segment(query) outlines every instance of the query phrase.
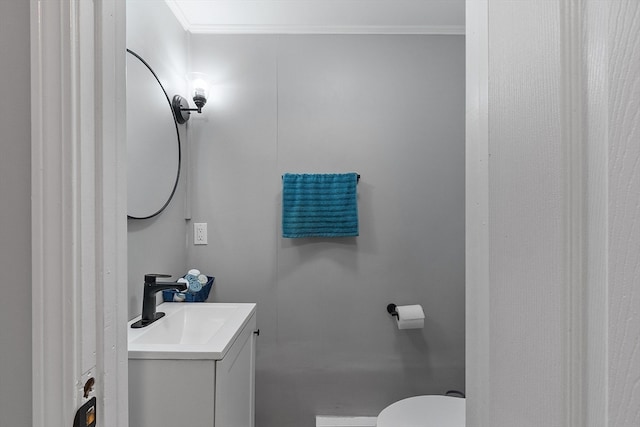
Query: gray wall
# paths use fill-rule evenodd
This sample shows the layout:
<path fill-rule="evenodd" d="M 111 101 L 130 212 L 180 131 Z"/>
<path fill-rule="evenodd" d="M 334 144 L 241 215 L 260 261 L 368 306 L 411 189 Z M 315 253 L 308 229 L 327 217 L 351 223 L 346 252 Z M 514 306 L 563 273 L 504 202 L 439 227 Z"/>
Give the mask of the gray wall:
<path fill-rule="evenodd" d="M 185 211 L 185 181 L 183 172 L 176 192 L 170 204 L 159 216 L 145 220 L 128 220 L 128 253 L 129 319 L 141 314 L 143 279 L 144 273 L 167 273 L 177 277 L 184 274 L 187 253 L 186 244 L 187 224 L 184 219 Z M 170 98 L 177 93 L 185 95 L 185 75 L 187 71 L 187 35 L 171 13 L 164 2 L 156 2 L 151 6 L 148 0 L 127 0 L 127 47 L 140 55 L 154 69 Z M 186 131 L 184 126 L 180 126 L 182 142 L 186 145 Z M 136 120 L 136 111 L 128 111 L 127 120 Z"/>
<path fill-rule="evenodd" d="M 31 427 L 31 399 L 32 395 L 31 354 L 31 209 L 30 108 L 30 34 L 29 1 L 0 1 L 0 93 L 0 199 L 0 270 L 3 274 L 0 303 L 0 427 Z"/>
<path fill-rule="evenodd" d="M 193 221 L 209 223 L 209 245 L 189 247 L 188 263 L 218 277 L 211 301 L 257 301 L 260 336 L 257 349 L 257 426 L 262 427 L 312 427 L 315 414 L 374 415 L 394 400 L 421 393 L 442 393 L 451 388 L 464 390 L 464 37 L 458 36 L 196 36 L 191 37 L 191 69 L 214 74 L 217 86 L 204 114 L 193 119 L 190 127 L 193 153 Z M 354 239 L 284 239 L 280 238 L 281 176 L 284 172 L 331 172 L 356 171 L 363 176 L 358 186 L 361 235 Z M 399 331 L 384 308 L 390 303 L 423 305 L 427 318 L 424 330 Z"/>

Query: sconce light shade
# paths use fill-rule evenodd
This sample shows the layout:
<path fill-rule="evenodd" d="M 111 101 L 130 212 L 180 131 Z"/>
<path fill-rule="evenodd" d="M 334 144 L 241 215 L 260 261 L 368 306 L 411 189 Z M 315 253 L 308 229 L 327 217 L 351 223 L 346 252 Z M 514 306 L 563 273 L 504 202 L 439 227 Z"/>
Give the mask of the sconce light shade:
<path fill-rule="evenodd" d="M 209 76 L 203 73 L 195 72 L 190 72 L 187 76 L 189 83 L 190 94 L 193 98 L 196 105 L 200 107 L 199 103 L 205 104 L 210 94 L 210 90 L 211 86 Z"/>
<path fill-rule="evenodd" d="M 195 109 L 190 108 L 187 100 L 180 95 L 176 95 L 173 97 L 172 104 L 176 119 L 179 124 L 182 124 L 189 120 L 191 111 L 197 111 L 198 113 L 202 113 L 202 109 L 206 103 L 208 98 L 211 85 L 209 77 L 203 73 L 193 72 L 186 75 L 189 82 L 189 92 L 192 97 L 196 107 Z"/>

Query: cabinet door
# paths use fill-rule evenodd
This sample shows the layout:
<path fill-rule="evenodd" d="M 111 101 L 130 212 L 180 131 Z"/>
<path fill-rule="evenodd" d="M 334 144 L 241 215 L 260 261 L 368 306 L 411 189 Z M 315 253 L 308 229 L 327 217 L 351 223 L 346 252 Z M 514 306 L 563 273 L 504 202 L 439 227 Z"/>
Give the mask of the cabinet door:
<path fill-rule="evenodd" d="M 213 427 L 215 418 L 213 401 L 215 389 L 215 360 L 165 360 L 129 359 L 129 427 L 172 427 L 188 425 L 190 427 Z"/>
<path fill-rule="evenodd" d="M 245 327 L 223 359 L 216 362 L 216 388 L 215 411 L 215 427 L 254 427 L 254 398 L 255 376 L 255 336 L 254 332 L 256 324 L 254 315 Z"/>

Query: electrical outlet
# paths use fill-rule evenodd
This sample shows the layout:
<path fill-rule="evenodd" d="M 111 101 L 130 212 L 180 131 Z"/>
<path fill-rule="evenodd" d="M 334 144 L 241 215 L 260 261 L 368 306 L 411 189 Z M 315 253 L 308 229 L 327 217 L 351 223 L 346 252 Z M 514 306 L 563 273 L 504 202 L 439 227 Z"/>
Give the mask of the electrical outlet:
<path fill-rule="evenodd" d="M 207 243 L 207 223 L 194 223 L 194 245 L 206 245 Z"/>

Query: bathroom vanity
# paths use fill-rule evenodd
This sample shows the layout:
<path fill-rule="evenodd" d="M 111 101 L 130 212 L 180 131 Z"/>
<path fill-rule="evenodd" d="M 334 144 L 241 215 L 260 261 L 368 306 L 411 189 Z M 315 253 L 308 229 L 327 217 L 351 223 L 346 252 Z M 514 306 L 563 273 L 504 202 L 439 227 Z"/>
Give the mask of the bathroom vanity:
<path fill-rule="evenodd" d="M 158 306 L 157 310 L 166 313 L 164 317 L 146 328 L 136 329 L 129 328 L 129 417 L 131 427 L 173 427 L 179 425 L 187 425 L 197 427 L 254 427 L 254 386 L 255 370 L 256 304 L 194 303 L 165 303 Z M 132 319 L 130 325 L 139 319 Z"/>

